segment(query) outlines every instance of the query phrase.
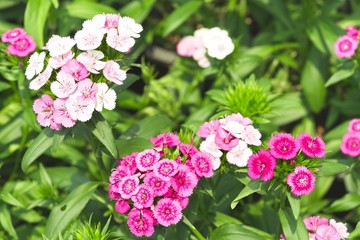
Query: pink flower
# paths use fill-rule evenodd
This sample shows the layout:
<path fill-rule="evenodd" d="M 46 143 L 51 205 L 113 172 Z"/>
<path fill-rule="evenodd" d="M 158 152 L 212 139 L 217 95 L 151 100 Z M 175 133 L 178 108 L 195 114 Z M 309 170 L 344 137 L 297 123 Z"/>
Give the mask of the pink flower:
<path fill-rule="evenodd" d="M 226 151 L 228 151 L 235 147 L 238 143 L 239 139 L 234 137 L 231 133 L 225 130 L 226 129 L 219 128 L 215 136 L 215 142 L 218 147 Z"/>
<path fill-rule="evenodd" d="M 229 163 L 236 165 L 239 167 L 243 167 L 247 166 L 248 161 L 251 155 L 252 155 L 252 151 L 243 140 L 239 140 L 239 142 L 237 146 L 236 146 L 232 149 L 226 154 L 226 158 Z"/>
<path fill-rule="evenodd" d="M 258 153 L 251 156 L 248 161 L 248 173 L 249 177 L 255 180 L 260 178 L 264 181 L 267 181 L 274 177 L 274 170 L 276 166 L 276 159 L 272 156 L 268 150 L 263 149 L 258 152 Z"/>
<path fill-rule="evenodd" d="M 37 116 L 37 120 L 40 125 L 44 127 L 49 127 L 52 121 L 53 122 L 54 121 L 53 116 L 53 112 L 54 110 L 53 105 L 54 101 L 53 100 L 49 95 L 45 94 L 43 94 L 40 99 L 35 100 L 33 105 L 33 109 L 36 114 L 38 114 Z"/>
<path fill-rule="evenodd" d="M 48 65 L 52 67 L 53 69 L 57 69 L 65 65 L 68 61 L 74 57 L 74 54 L 71 50 L 66 53 L 58 56 L 52 57 L 49 60 Z"/>
<path fill-rule="evenodd" d="M 200 177 L 204 177 L 209 178 L 213 176 L 212 163 L 210 158 L 207 153 L 198 152 L 191 158 L 191 162 L 195 170 L 196 174 Z"/>
<path fill-rule="evenodd" d="M 138 153 L 139 152 L 134 152 L 126 156 L 119 160 L 118 161 L 118 166 L 123 166 L 127 168 L 130 172 L 130 174 L 134 174 L 137 171 L 136 160 L 135 160 Z"/>
<path fill-rule="evenodd" d="M 141 171 L 144 172 L 154 169 L 155 165 L 160 159 L 160 154 L 152 149 L 147 149 L 137 154 L 136 159 L 135 158 L 137 168 Z"/>
<path fill-rule="evenodd" d="M 357 40 L 359 35 L 359 30 L 353 26 L 348 26 L 344 29 L 346 29 L 347 33 L 346 35 L 353 38 L 353 39 Z"/>
<path fill-rule="evenodd" d="M 142 185 L 139 185 L 136 191 L 136 192 L 131 198 L 134 204 L 134 208 L 135 207 L 139 209 L 147 208 L 153 205 L 154 199 L 154 192 L 151 187 L 148 186 L 144 184 L 140 184 Z"/>
<path fill-rule="evenodd" d="M 252 124 L 252 120 L 250 118 L 244 117 L 239 113 L 233 113 L 231 114 L 227 116 L 226 116 L 225 120 L 228 121 L 234 121 L 239 123 L 245 126 L 247 126 L 251 124 Z"/>
<path fill-rule="evenodd" d="M 203 48 L 203 44 L 200 38 L 192 36 L 186 36 L 180 40 L 176 47 L 177 53 L 178 55 L 186 57 L 192 57 L 197 49 L 202 48 Z"/>
<path fill-rule="evenodd" d="M 306 194 L 310 194 L 315 188 L 315 182 L 316 178 L 313 172 L 308 169 L 304 166 L 297 166 L 294 171 L 295 172 L 292 172 L 288 175 L 286 180 L 287 184 L 291 187 L 291 191 L 294 195 L 299 196 Z"/>
<path fill-rule="evenodd" d="M 75 125 L 76 121 L 71 118 L 69 113 L 66 107 L 66 99 L 61 99 L 59 98 L 54 101 L 54 114 L 53 112 L 54 120 L 55 122 L 67 128 L 71 127 Z"/>
<path fill-rule="evenodd" d="M 127 223 L 128 225 L 130 230 L 135 236 L 140 237 L 144 236 L 149 237 L 154 234 L 154 218 L 152 213 L 150 210 L 146 209 L 139 210 L 139 209 L 134 208 L 129 212 L 128 217 Z"/>
<path fill-rule="evenodd" d="M 10 44 L 7 50 L 11 55 L 22 57 L 26 57 L 36 49 L 36 44 L 33 39 L 33 38 L 27 35 L 23 35 L 19 37 Z"/>
<path fill-rule="evenodd" d="M 83 80 L 84 79 L 89 76 L 90 73 L 89 73 L 84 65 L 76 60 L 77 59 L 69 59 L 63 67 L 62 65 L 61 71 L 69 74 L 77 81 Z"/>
<path fill-rule="evenodd" d="M 286 133 L 279 133 L 281 134 L 274 135 L 269 142 L 270 151 L 272 155 L 276 158 L 280 158 L 285 160 L 289 160 L 295 157 L 300 147 L 298 141 L 291 136 L 290 134 Z"/>
<path fill-rule="evenodd" d="M 167 227 L 171 225 L 172 224 L 176 224 L 181 220 L 182 216 L 182 209 L 180 203 L 176 200 L 175 200 L 168 198 L 164 198 L 159 200 L 153 212 L 154 212 L 154 216 L 157 220 L 160 225 Z"/>
<path fill-rule="evenodd" d="M 78 49 L 85 51 L 90 50 L 94 50 L 100 46 L 105 32 L 98 29 L 92 28 L 84 28 L 81 30 L 77 31 L 74 37 L 74 39 L 76 42 Z"/>
<path fill-rule="evenodd" d="M 113 183 L 115 184 L 109 184 L 109 189 L 108 193 L 109 199 L 114 200 L 119 199 L 120 197 L 118 186 L 118 183 Z"/>
<path fill-rule="evenodd" d="M 360 155 L 360 133 L 350 132 L 344 135 L 342 139 L 342 143 L 340 147 L 341 152 L 352 157 L 356 157 Z"/>
<path fill-rule="evenodd" d="M 351 132 L 360 132 L 360 118 L 355 118 L 353 119 L 349 122 L 349 124 L 348 131 Z"/>
<path fill-rule="evenodd" d="M 26 33 L 23 28 L 13 28 L 15 29 L 11 29 L 4 33 L 1 38 L 1 41 L 5 43 L 6 42 L 10 43 L 14 43 L 17 39 L 27 34 Z"/>
<path fill-rule="evenodd" d="M 220 121 L 217 119 L 213 120 L 209 122 L 206 122 L 200 126 L 198 131 L 197 133 L 199 137 L 205 138 L 210 135 L 215 134 L 220 127 Z"/>
<path fill-rule="evenodd" d="M 334 49 L 335 47 L 335 54 L 340 58 L 348 58 L 352 57 L 355 53 L 357 49 L 358 45 L 358 40 L 356 40 L 353 38 L 349 36 L 346 35 L 341 37 L 335 42 Z"/>
<path fill-rule="evenodd" d="M 190 196 L 193 192 L 193 190 L 196 186 L 198 181 L 197 176 L 192 172 L 188 166 L 180 164 L 178 168 L 178 172 L 171 180 L 171 184 L 173 188 L 178 194 L 178 195 L 182 197 L 186 197 Z"/>
<path fill-rule="evenodd" d="M 128 201 L 120 199 L 115 203 L 115 210 L 121 214 L 124 214 L 130 210 L 130 206 L 128 202 Z"/>
<path fill-rule="evenodd" d="M 108 31 L 106 39 L 106 43 L 111 47 L 115 49 L 120 52 L 125 53 L 129 51 L 135 44 L 135 40 L 126 32 L 122 33 L 119 33 L 117 29 L 113 28 Z"/>
<path fill-rule="evenodd" d="M 341 239 L 347 238 L 349 235 L 348 231 L 347 233 L 347 228 L 344 223 L 340 222 L 336 222 L 334 219 L 330 219 L 329 224 L 334 227 L 339 235 L 340 235 Z"/>
<path fill-rule="evenodd" d="M 244 130 L 241 132 L 240 137 L 240 138 L 244 140 L 247 144 L 256 146 L 260 146 L 261 144 L 260 137 L 261 139 L 261 134 L 258 129 L 256 129 L 251 125 L 247 126 L 246 126 Z"/>
<path fill-rule="evenodd" d="M 85 122 L 91 119 L 93 113 L 95 108 L 95 103 L 92 101 L 87 100 L 83 100 L 78 96 L 82 96 L 80 92 L 76 91 L 75 93 L 70 96 L 66 102 L 66 107 L 70 115 L 70 117 L 74 120 L 78 120 L 82 122 Z"/>
<path fill-rule="evenodd" d="M 144 179 L 144 184 L 152 188 L 155 196 L 163 196 L 169 189 L 170 185 L 170 181 L 165 181 L 158 177 L 152 172 L 148 172 L 150 173 L 147 173 Z"/>
<path fill-rule="evenodd" d="M 91 101 L 94 103 L 96 102 L 97 84 L 93 82 L 88 78 L 85 79 L 77 83 L 77 91 L 79 95 L 77 98 L 80 101 Z"/>
<path fill-rule="evenodd" d="M 100 60 L 104 58 L 104 54 L 100 51 L 94 50 L 88 50 L 90 51 L 80 53 L 77 57 L 76 59 L 83 64 L 88 71 L 95 74 L 99 74 L 99 71 L 103 69 L 104 68 L 106 63 Z"/>
<path fill-rule="evenodd" d="M 69 74 L 62 71 L 60 71 L 57 75 L 56 79 L 58 80 L 51 83 L 50 89 L 57 97 L 61 98 L 65 98 L 70 96 L 69 95 L 73 93 L 76 90 L 77 86 L 73 77 Z"/>
<path fill-rule="evenodd" d="M 340 235 L 332 225 L 322 225 L 318 227 L 316 231 L 315 238 L 317 240 L 340 240 L 341 238 L 341 236 Z"/>
<path fill-rule="evenodd" d="M 313 138 L 307 133 L 301 133 L 297 139 L 300 145 L 301 149 L 307 156 L 312 157 L 316 157 L 321 158 L 325 156 L 325 144 L 321 138 L 317 137 Z"/>
<path fill-rule="evenodd" d="M 311 231 L 316 232 L 318 226 L 323 225 L 328 225 L 328 221 L 329 222 L 327 218 L 322 218 L 318 216 L 310 216 L 312 217 L 304 218 L 304 223 L 306 227 L 307 230 Z"/>
<path fill-rule="evenodd" d="M 127 76 L 125 71 L 121 69 L 120 68 L 119 64 L 114 61 L 110 60 L 111 61 L 107 61 L 105 66 L 103 70 L 104 77 L 108 80 L 118 85 L 122 85 Z"/>
<path fill-rule="evenodd" d="M 117 168 L 113 170 L 109 178 L 109 182 L 112 184 L 118 183 L 124 177 L 129 175 L 130 173 L 128 168 L 124 166 L 118 166 Z"/>
<path fill-rule="evenodd" d="M 105 22 L 105 29 L 115 28 L 118 27 L 119 22 L 119 18 L 120 18 L 118 14 L 105 14 L 106 19 Z"/>
<path fill-rule="evenodd" d="M 158 161 L 155 165 L 153 170 L 156 176 L 165 181 L 169 181 L 178 171 L 178 164 L 176 161 L 167 159 L 163 159 L 163 160 Z"/>
<path fill-rule="evenodd" d="M 131 198 L 131 197 L 137 193 L 139 184 L 139 178 L 133 175 L 131 176 L 126 176 L 122 178 L 119 184 L 119 192 L 122 198 L 127 199 Z"/>
<path fill-rule="evenodd" d="M 194 145 L 190 144 L 180 143 L 179 145 L 179 149 L 183 155 L 190 158 L 199 151 L 197 149 Z"/>
<path fill-rule="evenodd" d="M 178 146 L 180 143 L 180 141 L 177 135 L 173 133 L 163 133 L 165 134 L 161 134 L 153 138 L 150 138 L 150 140 L 154 145 L 154 149 L 158 150 L 159 151 L 163 150 L 164 147 L 173 148 L 171 147 Z"/>

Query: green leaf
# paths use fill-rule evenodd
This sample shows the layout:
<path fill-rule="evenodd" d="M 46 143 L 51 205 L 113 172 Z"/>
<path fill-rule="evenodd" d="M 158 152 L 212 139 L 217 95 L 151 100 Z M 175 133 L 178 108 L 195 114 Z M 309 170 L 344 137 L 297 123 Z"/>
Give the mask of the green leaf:
<path fill-rule="evenodd" d="M 270 235 L 257 229 L 251 228 L 246 227 L 245 225 L 232 223 L 228 223 L 223 225 L 222 225 L 214 230 L 211 234 L 210 236 L 210 240 L 232 240 L 236 239 L 257 240 L 261 239 L 264 240 L 270 240 L 274 238 Z M 258 234 L 261 233 L 263 234 Z"/>
<path fill-rule="evenodd" d="M 349 120 L 348 120 L 346 121 L 345 121 L 340 124 L 339 124 L 333 129 L 329 131 L 325 134 L 324 139 L 326 141 L 337 139 L 342 139 L 343 135 L 347 132 L 349 124 Z"/>
<path fill-rule="evenodd" d="M 325 85 L 325 87 L 328 87 L 332 85 L 348 78 L 354 74 L 355 70 L 355 68 L 350 68 L 352 69 L 341 69 L 333 74 L 328 80 Z"/>
<path fill-rule="evenodd" d="M 65 229 L 72 220 L 79 217 L 79 215 L 86 205 L 92 196 L 98 185 L 98 183 L 92 182 L 88 182 L 79 186 L 70 193 L 64 200 L 64 201 L 59 204 L 53 208 L 47 221 L 44 233 L 46 237 L 50 238 L 57 236 L 61 231 Z"/>
<path fill-rule="evenodd" d="M 148 140 L 150 139 L 139 138 L 141 137 L 135 137 L 137 138 L 127 139 L 122 139 L 116 140 L 116 143 L 118 147 L 120 154 L 121 157 L 128 155 L 134 152 L 139 152 L 149 148 L 153 147 L 153 144 Z"/>
<path fill-rule="evenodd" d="M 139 76 L 138 76 L 134 74 L 127 74 L 127 78 L 124 81 L 122 85 L 117 85 L 113 88 L 116 93 L 118 93 L 122 92 L 128 88 L 130 86 L 136 81 L 139 79 Z"/>
<path fill-rule="evenodd" d="M 3 201 L 9 204 L 10 205 L 22 208 L 25 208 L 24 204 L 22 203 L 9 192 L 3 192 L 5 193 L 1 193 L 1 196 L 0 194 L 2 201 Z"/>
<path fill-rule="evenodd" d="M 320 160 L 320 165 L 319 167 L 320 171 L 319 176 L 329 176 L 344 172 L 349 169 L 350 166 L 348 165 L 351 164 L 348 160 L 336 159 L 324 159 Z"/>
<path fill-rule="evenodd" d="M 279 217 L 283 231 L 286 237 L 286 239 L 297 240 L 301 240 L 308 239 L 308 232 L 305 227 L 303 221 L 303 220 L 300 216 L 297 220 L 295 219 L 291 209 L 288 207 L 284 208 L 286 209 L 279 209 Z"/>
<path fill-rule="evenodd" d="M 194 0 L 190 1 L 189 1 L 178 7 L 165 19 L 161 22 L 159 26 L 162 26 L 162 37 L 166 37 L 168 35 L 178 27 L 184 23 L 190 16 L 197 12 L 202 5 L 202 1 Z"/>
<path fill-rule="evenodd" d="M 148 15 L 156 2 L 156 0 L 138 0 L 136 1 L 132 1 L 130 2 L 120 10 L 120 14 L 123 16 L 129 16 L 139 23 L 143 22 L 143 21 Z"/>
<path fill-rule="evenodd" d="M 252 180 L 246 185 L 245 186 L 238 195 L 232 202 L 231 204 L 231 208 L 234 209 L 237 205 L 239 201 L 245 197 L 246 197 L 252 194 L 261 190 L 262 181 L 254 181 Z"/>
<path fill-rule="evenodd" d="M 58 0 L 51 0 L 54 7 L 55 8 L 57 9 L 59 7 L 59 3 Z"/>
<path fill-rule="evenodd" d="M 47 17 L 48 14 L 50 9 L 51 3 L 51 1 L 47 0 L 28 0 L 27 3 L 25 11 L 24 22 L 24 27 L 27 33 L 33 37 L 35 42 L 36 42 L 38 48 L 42 48 L 44 45 L 44 29 Z"/>
<path fill-rule="evenodd" d="M 343 212 L 355 209 L 359 206 L 360 206 L 360 196 L 357 194 L 352 193 L 348 193 L 341 198 L 334 201 L 326 210 L 326 212 Z"/>
<path fill-rule="evenodd" d="M 217 89 L 212 89 L 208 91 L 207 90 L 206 95 L 211 96 L 209 97 L 218 103 L 222 105 L 227 105 L 227 101 L 225 96 L 225 92 L 223 90 Z"/>
<path fill-rule="evenodd" d="M 65 8 L 69 16 L 76 18 L 85 19 L 90 19 L 94 16 L 98 14 L 107 13 L 117 13 L 117 11 L 113 8 L 106 5 L 94 2 L 85 1 L 87 2 L 85 3 L 82 1 L 75 1 L 66 5 Z"/>
<path fill-rule="evenodd" d="M 228 215 L 218 211 L 216 213 L 215 211 L 215 216 L 213 222 L 213 224 L 217 227 L 218 227 L 227 223 L 230 223 L 241 224 L 241 223 L 238 219 Z"/>
<path fill-rule="evenodd" d="M 18 237 L 12 223 L 12 221 L 10 213 L 8 209 L 5 205 L 5 204 L 0 203 L 0 223 L 2 227 L 5 231 L 9 233 L 10 236 L 14 239 L 18 239 Z"/>
<path fill-rule="evenodd" d="M 300 198 L 295 196 L 289 192 L 287 192 L 287 197 L 295 219 L 299 219 L 298 218 L 300 214 L 300 210 L 301 206 Z"/>
<path fill-rule="evenodd" d="M 348 239 L 350 240 L 354 239 L 354 240 L 358 238 L 356 237 L 360 237 L 360 222 L 358 222 L 354 230 L 349 234 Z"/>
<path fill-rule="evenodd" d="M 44 183 L 49 186 L 52 186 L 52 182 L 51 179 L 46 170 L 42 164 L 39 165 L 39 169 L 40 179 L 42 183 Z"/>
<path fill-rule="evenodd" d="M 55 131 L 48 128 L 45 128 L 35 139 L 25 153 L 22 160 L 21 165 L 23 171 L 25 172 L 30 165 L 42 154 L 52 146 L 54 142 L 60 143 L 65 137 L 67 131 L 65 130 Z"/>

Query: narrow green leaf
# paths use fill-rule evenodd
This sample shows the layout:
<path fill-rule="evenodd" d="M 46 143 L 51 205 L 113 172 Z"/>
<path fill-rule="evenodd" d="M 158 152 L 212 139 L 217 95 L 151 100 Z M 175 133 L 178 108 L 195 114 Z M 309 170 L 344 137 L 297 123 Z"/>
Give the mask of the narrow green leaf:
<path fill-rule="evenodd" d="M 355 70 L 355 68 L 350 68 L 352 69 L 341 69 L 333 74 L 328 80 L 325 85 L 325 87 L 328 87 L 332 85 L 348 78 L 354 74 Z"/>
<path fill-rule="evenodd" d="M 24 204 L 22 203 L 17 199 L 9 192 L 3 192 L 5 193 L 1 193 L 1 200 L 9 204 L 10 205 L 22 208 L 25 208 Z"/>
<path fill-rule="evenodd" d="M 322 159 L 319 167 L 320 171 L 319 176 L 329 176 L 344 172 L 349 169 L 350 166 L 348 165 L 351 164 L 348 160 L 336 159 Z"/>
<path fill-rule="evenodd" d="M 70 193 L 64 200 L 64 201 L 53 208 L 47 221 L 44 233 L 46 237 L 50 238 L 50 239 L 56 236 L 64 230 L 73 219 L 77 218 L 92 196 L 98 185 L 98 183 L 92 182 L 88 182 L 79 186 Z"/>
<path fill-rule="evenodd" d="M 156 0 L 134 0 L 130 2 L 120 10 L 120 14 L 123 16 L 129 16 L 133 18 L 136 22 L 141 23 L 148 15 L 156 2 Z"/>
<path fill-rule="evenodd" d="M 245 225 L 232 223 L 228 223 L 223 225 L 222 225 L 214 230 L 211 234 L 210 236 L 210 240 L 232 240 L 236 239 L 257 240 L 261 239 L 264 240 L 270 240 L 274 238 L 270 235 L 257 229 L 254 232 L 253 229 L 247 228 L 246 229 Z M 261 234 L 257 233 L 259 232 L 263 233 Z"/>
<path fill-rule="evenodd" d="M 238 219 L 228 215 L 218 211 L 216 213 L 215 211 L 215 216 L 213 222 L 213 224 L 217 227 L 218 227 L 224 224 L 229 223 L 241 224 L 241 220 L 240 222 Z"/>
<path fill-rule="evenodd" d="M 44 183 L 49 186 L 52 186 L 52 182 L 51 179 L 46 170 L 42 164 L 40 164 L 39 167 L 39 173 L 41 182 Z"/>
<path fill-rule="evenodd" d="M 54 7 L 55 8 L 57 9 L 59 7 L 59 3 L 58 0 L 51 0 Z"/>
<path fill-rule="evenodd" d="M 298 218 L 300 214 L 300 207 L 301 201 L 300 203 L 300 198 L 295 196 L 289 192 L 287 192 L 287 197 L 295 219 L 299 219 Z"/>
<path fill-rule="evenodd" d="M 11 237 L 13 237 L 13 239 L 18 239 L 18 237 L 14 228 L 12 222 L 11 216 L 9 211 L 5 205 L 6 204 L 0 204 L 0 223 L 3 229 L 7 232 L 8 232 Z"/>
<path fill-rule="evenodd" d="M 47 17 L 48 14 L 50 9 L 51 3 L 51 1 L 47 0 L 28 0 L 27 3 L 25 11 L 24 22 L 24 27 L 27 33 L 33 37 L 35 42 L 36 42 L 38 48 L 42 48 L 43 45 L 44 47 L 44 29 Z"/>
<path fill-rule="evenodd" d="M 113 8 L 106 5 L 94 2 L 90 2 L 88 1 L 85 3 L 81 1 L 73 1 L 65 6 L 65 8 L 69 16 L 76 18 L 85 19 L 90 19 L 94 16 L 98 14 L 107 13 L 117 13 L 117 11 Z"/>
<path fill-rule="evenodd" d="M 354 230 L 349 234 L 348 239 L 350 240 L 354 240 L 358 239 L 359 236 L 360 238 L 360 222 L 358 222 Z"/>
<path fill-rule="evenodd" d="M 206 95 L 211 96 L 209 97 L 218 103 L 220 103 L 222 105 L 227 105 L 227 101 L 226 100 L 224 91 L 219 89 L 212 89 L 208 91 L 207 90 Z"/>
<path fill-rule="evenodd" d="M 325 210 L 328 212 L 342 212 L 351 210 L 356 209 L 359 205 L 360 207 L 360 196 L 356 194 L 352 193 L 348 193 L 341 198 L 334 201 L 330 206 L 330 207 Z"/>
<path fill-rule="evenodd" d="M 262 182 L 260 181 L 254 181 L 252 180 L 243 188 L 236 198 L 232 201 L 231 206 L 232 209 L 234 209 L 237 205 L 239 201 L 245 197 L 246 197 L 252 194 L 261 190 L 261 186 Z"/>
<path fill-rule="evenodd" d="M 138 76 L 134 74 L 127 74 L 127 77 L 124 81 L 122 85 L 117 85 L 113 88 L 116 93 L 119 93 L 124 91 L 125 90 L 135 82 L 139 79 L 139 76 Z"/>
<path fill-rule="evenodd" d="M 300 216 L 297 220 L 295 219 L 291 209 L 288 207 L 284 208 L 286 209 L 279 209 L 279 212 L 278 212 L 281 225 L 284 233 L 286 237 L 286 239 L 297 240 L 301 240 L 308 239 L 308 232 L 305 227 L 303 221 L 303 220 Z"/>

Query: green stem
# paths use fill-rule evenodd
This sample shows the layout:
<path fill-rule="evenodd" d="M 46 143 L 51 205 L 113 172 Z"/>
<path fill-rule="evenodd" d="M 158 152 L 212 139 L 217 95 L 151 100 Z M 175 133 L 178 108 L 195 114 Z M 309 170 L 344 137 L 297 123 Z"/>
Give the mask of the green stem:
<path fill-rule="evenodd" d="M 206 240 L 206 239 L 196 228 L 184 215 L 183 217 L 183 221 L 190 229 L 196 237 L 199 240 Z"/>

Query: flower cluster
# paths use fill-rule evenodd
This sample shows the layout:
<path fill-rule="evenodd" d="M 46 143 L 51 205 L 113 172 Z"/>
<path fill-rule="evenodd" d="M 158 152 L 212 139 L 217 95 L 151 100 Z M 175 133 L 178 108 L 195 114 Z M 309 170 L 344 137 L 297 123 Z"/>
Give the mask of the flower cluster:
<path fill-rule="evenodd" d="M 226 151 L 226 159 L 228 163 L 241 167 L 247 166 L 249 158 L 253 153 L 249 145 L 257 146 L 261 146 L 261 134 L 257 129 L 253 127 L 252 122 L 249 118 L 244 117 L 238 113 L 233 113 L 221 119 L 215 119 L 209 122 L 205 122 L 199 129 L 197 135 L 205 139 L 200 145 L 200 151 L 209 154 L 211 158 L 214 171 L 219 168 L 221 164 L 221 158 Z"/>
<path fill-rule="evenodd" d="M 347 33 L 336 41 L 334 45 L 335 50 L 335 54 L 340 58 L 351 58 L 355 53 L 358 47 L 358 42 L 359 44 L 358 38 L 359 34 L 359 30 L 357 29 L 353 26 L 347 26 L 346 29 Z"/>
<path fill-rule="evenodd" d="M 15 29 L 11 29 L 3 34 L 1 38 L 1 41 L 5 43 L 9 43 L 10 44 L 7 49 L 8 53 L 15 56 L 22 57 L 22 58 L 27 56 L 31 53 L 35 51 L 36 47 L 36 45 L 32 37 L 27 34 L 24 29 L 20 28 L 13 28 Z"/>
<path fill-rule="evenodd" d="M 307 133 L 302 133 L 296 138 L 287 133 L 280 133 L 275 135 L 268 141 L 269 149 L 263 149 L 251 156 L 248 162 L 248 174 L 251 179 L 260 179 L 263 181 L 268 181 L 274 178 L 281 183 L 285 181 L 290 188 L 292 194 L 299 196 L 310 193 L 314 190 L 316 177 L 314 173 L 317 169 L 315 167 L 317 163 L 316 159 L 325 157 L 325 145 L 322 139 L 318 137 L 314 137 L 314 138 Z"/>
<path fill-rule="evenodd" d="M 206 28 L 202 28 L 195 31 L 193 36 L 186 36 L 180 40 L 180 41 L 177 45 L 177 51 L 178 55 L 186 57 L 191 57 L 197 62 L 200 67 L 206 68 L 211 65 L 209 60 L 206 55 L 206 54 L 210 57 L 215 58 L 221 60 L 233 52 L 234 48 L 234 45 L 231 39 L 228 35 L 228 32 L 217 27 L 215 27 L 210 29 Z"/>
<path fill-rule="evenodd" d="M 47 50 L 40 53 L 34 53 L 30 58 L 25 74 L 30 81 L 29 88 L 37 91 L 41 88 L 50 94 L 44 94 L 34 102 L 33 109 L 37 115 L 37 120 L 41 126 L 48 127 L 59 131 L 62 127 L 71 128 L 77 121 L 85 122 L 91 119 L 94 110 L 100 112 L 104 109 L 112 110 L 115 108 L 116 94 L 114 90 L 108 87 L 108 83 L 122 85 L 127 76 L 126 69 L 121 69 L 118 61 L 122 61 L 135 43 L 135 38 L 141 37 L 139 34 L 142 30 L 142 26 L 129 17 L 123 17 L 117 14 L 99 14 L 83 23 L 83 28 L 75 33 L 74 38 L 54 35 L 50 38 L 43 49 Z"/>
<path fill-rule="evenodd" d="M 207 154 L 200 152 L 191 144 L 182 143 L 177 135 L 170 133 L 166 133 L 150 139 L 154 146 L 141 152 L 128 155 L 119 160 L 117 166 L 112 172 L 110 177 L 109 194 L 110 199 L 116 200 L 115 207 L 116 211 L 122 214 L 128 213 L 128 219 L 127 223 L 130 230 L 133 234 L 139 237 L 143 236 L 150 237 L 154 232 L 154 226 L 158 224 L 167 227 L 173 224 L 177 224 L 182 219 L 182 210 L 187 206 L 189 199 L 202 176 L 208 178 L 213 175 L 212 164 L 210 158 Z"/>
<path fill-rule="evenodd" d="M 342 143 L 340 147 L 341 152 L 352 157 L 358 157 L 360 154 L 360 120 L 359 118 L 355 118 L 350 121 L 348 128 L 348 132 L 344 135 L 342 139 Z"/>

